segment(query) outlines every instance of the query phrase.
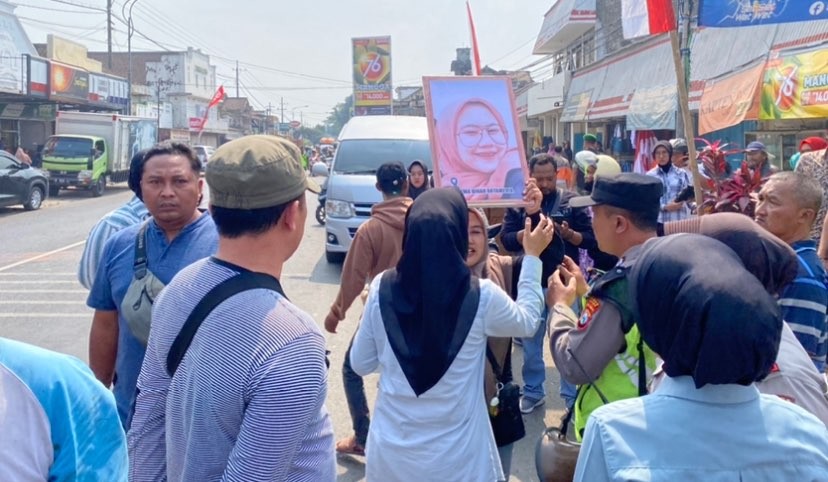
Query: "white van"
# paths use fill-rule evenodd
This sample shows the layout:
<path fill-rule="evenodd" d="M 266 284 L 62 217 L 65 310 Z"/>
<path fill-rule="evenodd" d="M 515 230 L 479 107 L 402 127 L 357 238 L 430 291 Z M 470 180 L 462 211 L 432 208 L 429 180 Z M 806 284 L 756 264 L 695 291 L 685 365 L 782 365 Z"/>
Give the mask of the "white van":
<path fill-rule="evenodd" d="M 338 145 L 330 171 L 327 183 L 326 212 L 326 258 L 328 262 L 335 263 L 343 261 L 358 227 L 369 218 L 372 206 L 382 200 L 382 194 L 375 188 L 376 180 L 375 174 L 378 167 L 386 162 L 399 161 L 407 168 L 415 160 L 421 160 L 431 173 L 432 163 L 426 118 L 405 116 L 360 116 L 352 118 L 342 129 L 338 139 Z"/>

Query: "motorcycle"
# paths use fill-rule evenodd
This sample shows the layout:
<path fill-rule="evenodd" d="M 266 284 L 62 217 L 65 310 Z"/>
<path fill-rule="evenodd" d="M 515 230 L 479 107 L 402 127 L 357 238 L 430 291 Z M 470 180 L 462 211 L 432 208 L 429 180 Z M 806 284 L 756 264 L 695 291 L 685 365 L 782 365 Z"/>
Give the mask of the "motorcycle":
<path fill-rule="evenodd" d="M 321 225 L 325 225 L 326 221 L 326 206 L 325 208 L 326 200 L 326 187 L 327 181 L 321 185 L 321 190 L 318 196 L 318 200 L 319 204 L 316 209 L 315 215 L 317 222 Z"/>

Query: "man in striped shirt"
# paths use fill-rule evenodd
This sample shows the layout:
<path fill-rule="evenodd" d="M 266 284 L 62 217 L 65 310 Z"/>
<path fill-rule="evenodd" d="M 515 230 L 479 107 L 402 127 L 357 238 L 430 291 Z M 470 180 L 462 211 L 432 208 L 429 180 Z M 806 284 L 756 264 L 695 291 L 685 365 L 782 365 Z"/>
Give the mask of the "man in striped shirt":
<path fill-rule="evenodd" d="M 799 264 L 798 277 L 781 291 L 779 302 L 783 317 L 810 356 L 817 370 L 824 372 L 828 350 L 828 329 L 826 325 L 826 314 L 828 310 L 828 289 L 826 285 L 826 274 L 816 252 L 816 243 L 811 239 L 810 232 L 822 202 L 822 190 L 816 180 L 798 173 L 782 172 L 771 176 L 759 193 L 759 200 L 755 213 L 756 222 L 791 246 L 797 253 Z"/>
<path fill-rule="evenodd" d="M 103 254 L 105 243 L 116 233 L 126 228 L 140 223 L 150 216 L 144 204 L 138 196 L 136 189 L 140 189 L 141 163 L 148 150 L 142 150 L 135 154 L 131 160 L 128 182 L 130 189 L 137 194 L 129 201 L 118 209 L 112 211 L 101 218 L 91 230 L 87 239 L 79 266 L 78 277 L 80 284 L 90 291 Z"/>
<path fill-rule="evenodd" d="M 224 300 L 203 320 L 172 377 L 168 373 L 167 357 L 183 325 L 200 301 L 217 285 L 245 271 L 269 275 L 277 288 L 284 263 L 294 254 L 303 236 L 307 212 L 304 190 L 319 188 L 304 175 L 297 147 L 285 139 L 269 136 L 248 136 L 225 144 L 216 151 L 206 169 L 206 180 L 210 189 L 210 208 L 220 238 L 217 254 L 185 268 L 169 283 L 155 303 L 147 351 L 139 378 L 135 412 L 128 436 L 131 481 L 284 481 L 333 482 L 336 477 L 333 431 L 325 405 L 327 390 L 326 339 L 312 318 L 294 305 L 279 291 L 261 288 L 240 292 Z"/>

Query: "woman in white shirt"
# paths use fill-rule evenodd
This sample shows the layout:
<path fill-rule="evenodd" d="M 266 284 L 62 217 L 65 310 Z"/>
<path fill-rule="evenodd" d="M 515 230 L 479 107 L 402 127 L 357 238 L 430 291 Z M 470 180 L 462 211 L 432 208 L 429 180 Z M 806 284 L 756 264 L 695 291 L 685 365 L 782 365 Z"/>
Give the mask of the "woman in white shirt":
<path fill-rule="evenodd" d="M 543 301 L 540 285 L 541 263 L 538 257 L 554 236 L 553 223 L 545 219 L 532 231 L 528 219 L 523 242 L 526 255 L 520 275 L 517 303 L 492 282 L 473 277 L 465 263 L 468 252 L 468 207 L 460 191 L 454 188 L 439 188 L 424 192 L 411 207 L 406 220 L 402 256 L 395 270 L 386 271 L 372 282 L 362 321 L 351 349 L 351 366 L 360 375 L 380 371 L 379 389 L 367 445 L 367 480 L 373 481 L 435 480 L 448 481 L 494 481 L 504 479 L 484 400 L 481 396 L 487 336 L 532 336 L 538 328 Z"/>

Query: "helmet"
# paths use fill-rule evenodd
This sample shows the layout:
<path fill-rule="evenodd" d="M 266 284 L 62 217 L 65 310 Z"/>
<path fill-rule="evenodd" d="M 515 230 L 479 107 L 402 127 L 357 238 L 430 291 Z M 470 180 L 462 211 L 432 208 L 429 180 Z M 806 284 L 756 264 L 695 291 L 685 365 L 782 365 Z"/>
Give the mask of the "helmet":
<path fill-rule="evenodd" d="M 571 482 L 574 478 L 575 470 L 580 448 L 580 444 L 568 440 L 563 432 L 556 426 L 545 430 L 536 447 L 535 459 L 538 478 L 542 482 Z"/>

